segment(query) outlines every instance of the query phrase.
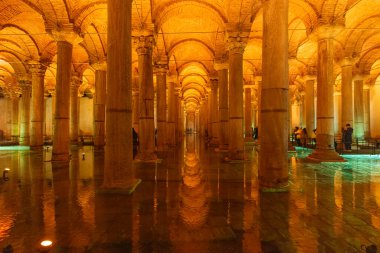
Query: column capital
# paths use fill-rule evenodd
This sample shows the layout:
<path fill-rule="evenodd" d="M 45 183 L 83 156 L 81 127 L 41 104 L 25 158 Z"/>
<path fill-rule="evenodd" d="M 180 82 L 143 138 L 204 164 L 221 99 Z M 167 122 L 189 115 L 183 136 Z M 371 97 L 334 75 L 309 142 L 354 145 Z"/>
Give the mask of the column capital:
<path fill-rule="evenodd" d="M 70 83 L 72 88 L 79 88 L 81 86 L 82 82 L 82 78 L 78 76 L 73 75 L 71 78 L 71 82 Z"/>
<path fill-rule="evenodd" d="M 230 54 L 243 54 L 247 43 L 247 37 L 241 37 L 238 35 L 234 36 L 229 36 L 227 40 L 227 46 Z"/>
<path fill-rule="evenodd" d="M 106 61 L 98 61 L 100 62 L 95 62 L 91 64 L 91 67 L 95 70 L 103 71 L 107 71 L 107 65 Z"/>
<path fill-rule="evenodd" d="M 214 58 L 214 69 L 217 71 L 227 69 L 228 71 L 229 65 L 229 61 L 228 52 L 225 52 L 219 57 Z"/>
<path fill-rule="evenodd" d="M 327 39 L 332 39 L 336 37 L 339 33 L 341 33 L 344 28 L 344 25 L 336 24 L 323 24 L 318 26 L 311 31 L 310 38 L 315 41 L 317 41 Z"/>
<path fill-rule="evenodd" d="M 33 75 L 35 75 L 44 76 L 47 68 L 47 63 L 43 62 L 35 61 L 28 61 L 27 63 L 26 61 L 28 68 L 29 72 Z"/>
<path fill-rule="evenodd" d="M 211 90 L 216 90 L 218 87 L 218 78 L 214 76 L 212 77 L 210 77 L 210 86 Z"/>
<path fill-rule="evenodd" d="M 64 26 L 66 27 L 54 29 L 46 29 L 47 31 L 52 37 L 56 42 L 62 41 L 70 43 L 72 45 L 76 45 L 83 41 L 84 37 L 81 33 L 79 28 L 75 28 L 73 24 L 68 24 Z"/>
<path fill-rule="evenodd" d="M 168 72 L 168 65 L 166 64 L 160 63 L 162 64 L 155 64 L 154 67 L 154 73 L 155 71 L 157 75 L 166 75 Z"/>
<path fill-rule="evenodd" d="M 345 57 L 338 62 L 338 63 L 343 69 L 343 67 L 347 67 L 351 66 L 352 67 L 355 61 L 352 57 Z"/>
<path fill-rule="evenodd" d="M 151 53 L 153 47 L 155 43 L 155 39 L 153 35 L 144 35 L 140 36 L 137 36 L 133 37 L 133 42 L 137 51 L 138 55 L 142 55 Z"/>
<path fill-rule="evenodd" d="M 18 82 L 19 86 L 23 89 L 26 88 L 30 88 L 32 83 L 31 80 L 27 79 L 22 79 L 18 80 Z"/>

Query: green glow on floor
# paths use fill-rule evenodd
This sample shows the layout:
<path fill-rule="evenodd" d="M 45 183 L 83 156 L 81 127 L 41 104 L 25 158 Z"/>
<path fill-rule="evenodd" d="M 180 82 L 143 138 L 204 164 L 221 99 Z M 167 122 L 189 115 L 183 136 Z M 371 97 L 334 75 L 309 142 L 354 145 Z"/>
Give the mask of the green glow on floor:
<path fill-rule="evenodd" d="M 30 150 L 30 147 L 28 146 L 0 146 L 0 151 L 5 150 L 10 150 L 21 151 Z"/>

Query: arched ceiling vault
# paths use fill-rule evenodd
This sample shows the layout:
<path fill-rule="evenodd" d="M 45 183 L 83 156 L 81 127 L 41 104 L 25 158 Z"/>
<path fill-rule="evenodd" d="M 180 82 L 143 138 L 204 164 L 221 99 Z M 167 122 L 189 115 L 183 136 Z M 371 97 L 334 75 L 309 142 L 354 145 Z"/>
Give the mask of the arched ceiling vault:
<path fill-rule="evenodd" d="M 261 75 L 263 14 L 261 1 L 255 0 L 136 0 L 132 2 L 132 28 L 134 34 L 142 31 L 154 33 L 156 40 L 154 51 L 154 62 L 168 62 L 169 74 L 176 76 L 182 85 L 182 91 L 195 96 L 206 96 L 209 77 L 215 75 L 214 60 L 226 54 L 226 38 L 233 32 L 242 31 L 250 35 L 244 53 L 244 80 L 249 80 L 255 75 Z M 107 0 L 2 0 L 0 4 L 0 58 L 12 67 L 15 74 L 27 74 L 27 62 L 31 60 L 46 60 L 53 63 L 49 66 L 54 69 L 56 56 L 56 43 L 49 32 L 55 29 L 70 29 L 83 35 L 83 41 L 73 49 L 73 70 L 80 73 L 86 72 L 89 64 L 106 60 L 107 38 Z M 373 71 L 373 67 L 380 58 L 379 48 L 380 42 L 380 3 L 376 0 L 289 0 L 289 16 L 288 20 L 289 38 L 290 76 L 303 75 L 308 68 L 316 66 L 317 56 L 317 43 L 310 39 L 310 34 L 316 30 L 318 25 L 338 25 L 344 28 L 334 39 L 335 60 L 345 57 L 352 57 L 359 70 L 366 72 Z M 55 80 L 49 71 L 49 85 Z M 137 54 L 133 48 L 133 59 L 137 61 Z M 339 66 L 335 65 L 335 72 L 339 72 Z"/>

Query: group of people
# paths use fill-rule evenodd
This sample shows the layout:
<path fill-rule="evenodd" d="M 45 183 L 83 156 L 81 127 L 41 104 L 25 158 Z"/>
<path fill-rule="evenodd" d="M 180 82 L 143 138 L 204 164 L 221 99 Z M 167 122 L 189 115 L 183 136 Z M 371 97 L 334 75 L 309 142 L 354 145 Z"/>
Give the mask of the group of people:
<path fill-rule="evenodd" d="M 296 142 L 298 146 L 305 146 L 308 144 L 307 141 L 308 139 L 312 140 L 312 142 L 316 144 L 316 129 L 313 130 L 310 136 L 309 136 L 306 128 L 304 128 L 296 126 L 293 131 L 293 138 Z M 352 142 L 353 129 L 350 124 L 347 123 L 345 127 L 342 130 L 342 142 L 344 145 L 344 149 L 348 151 L 350 151 L 351 150 Z"/>
<path fill-rule="evenodd" d="M 296 126 L 293 131 L 293 140 L 294 138 L 298 146 L 302 146 L 306 147 L 308 143 L 308 140 L 310 140 L 314 143 L 316 143 L 316 128 L 315 130 L 314 128 L 309 137 L 309 135 L 307 129 L 305 128 L 300 127 Z"/>

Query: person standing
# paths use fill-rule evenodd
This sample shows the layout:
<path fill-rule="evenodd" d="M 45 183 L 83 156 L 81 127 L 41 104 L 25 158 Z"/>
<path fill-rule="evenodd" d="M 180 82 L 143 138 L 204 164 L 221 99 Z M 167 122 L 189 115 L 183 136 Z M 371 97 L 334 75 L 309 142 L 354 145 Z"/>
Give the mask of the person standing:
<path fill-rule="evenodd" d="M 345 150 L 350 151 L 351 151 L 352 140 L 353 128 L 347 123 L 345 128 L 343 132 L 343 141 L 345 146 Z"/>

